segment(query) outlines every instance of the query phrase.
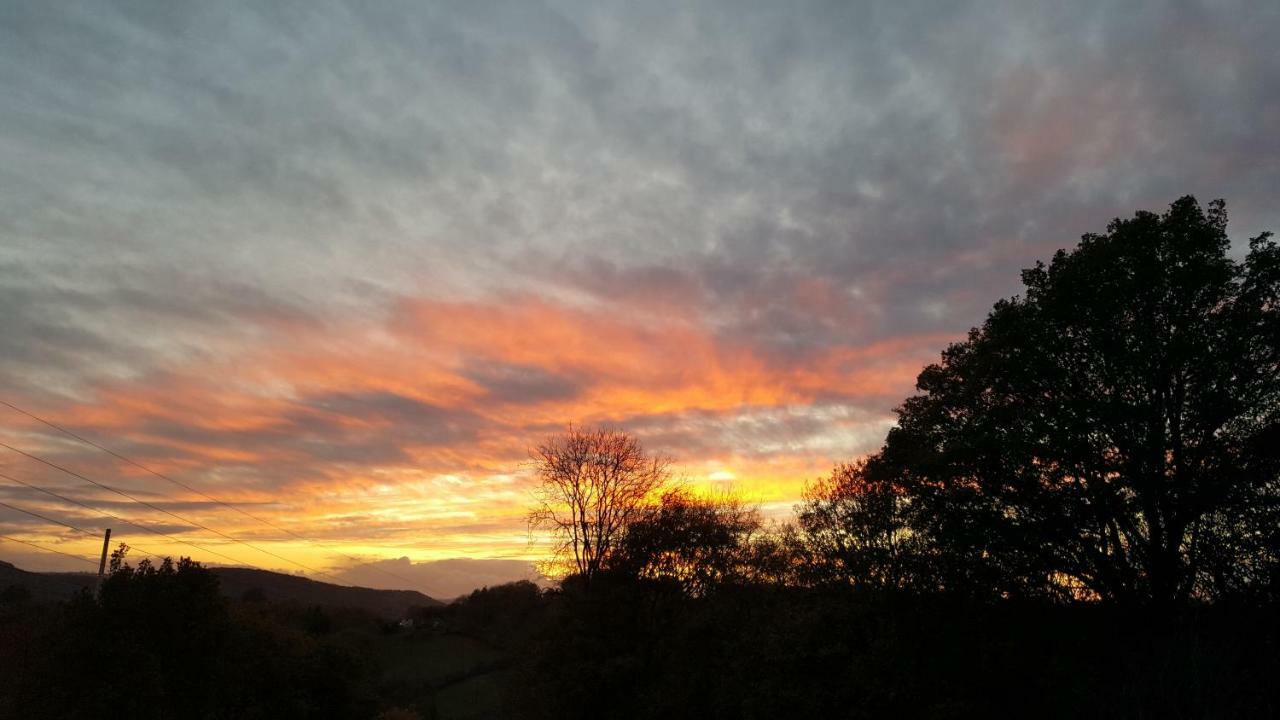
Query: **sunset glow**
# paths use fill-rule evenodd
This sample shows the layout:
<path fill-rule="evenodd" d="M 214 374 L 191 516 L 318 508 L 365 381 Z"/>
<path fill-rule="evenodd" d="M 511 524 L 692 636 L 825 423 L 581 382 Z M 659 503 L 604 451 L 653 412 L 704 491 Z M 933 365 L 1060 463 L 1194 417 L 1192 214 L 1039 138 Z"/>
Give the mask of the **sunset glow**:
<path fill-rule="evenodd" d="M 804 482 L 843 457 L 873 448 L 887 428 L 891 403 L 910 388 L 914 375 L 945 336 L 894 339 L 860 346 L 838 343 L 793 362 L 767 357 L 760 349 L 718 338 L 704 307 L 689 305 L 680 319 L 666 320 L 617 303 L 575 308 L 528 296 L 450 303 L 422 299 L 397 299 L 377 327 L 332 323 L 261 327 L 260 339 L 217 348 L 158 373 L 93 381 L 61 398 L 15 399 L 31 412 L 269 521 L 331 547 L 297 541 L 57 433 L 7 408 L 4 441 L 102 482 L 162 502 L 165 507 L 312 567 L 333 568 L 335 550 L 370 559 L 410 555 L 419 561 L 461 556 L 526 557 L 533 553 L 522 523 L 530 480 L 525 463 L 528 447 L 569 422 L 623 426 L 676 459 L 676 475 L 696 486 L 731 487 L 766 505 L 788 504 Z M 2 472 L 88 500 L 74 478 L 10 452 Z M 253 564 L 280 565 L 279 561 L 196 531 L 188 538 Z M 190 553 L 193 549 L 122 526 L 116 535 L 157 553 Z M 92 539 L 41 534 L 34 537 L 92 555 Z M 129 507 L 129 517 L 172 526 L 173 519 Z M 89 504 L 110 511 L 121 499 L 94 492 Z"/>
<path fill-rule="evenodd" d="M 8 542 L 1 557 L 33 569 L 95 570 L 102 528 L 144 550 L 316 575 L 371 562 L 538 558 L 542 550 L 526 532 L 530 446 L 570 425 L 619 427 L 675 462 L 675 475 L 699 489 L 737 491 L 772 518 L 786 519 L 805 482 L 878 447 L 920 370 L 1018 287 L 1018 272 L 1112 216 L 1187 193 L 1228 196 L 1240 238 L 1280 224 L 1274 201 L 1277 167 L 1253 161 L 1280 138 L 1280 104 L 1249 30 L 1175 19 L 1156 37 L 1136 39 L 1106 12 L 1067 39 L 1020 15 L 885 9 L 872 33 L 857 12 L 793 16 L 780 5 L 740 18 L 734 10 L 615 8 L 515 3 L 480 17 L 459 2 L 401 19 L 351 7 L 307 17 L 213 4 L 182 18 L 97 7 L 38 3 L 0 24 L 0 65 L 7 85 L 0 118 L 0 398 L 144 466 L 147 470 L 67 437 L 21 412 L 0 405 L 0 441 L 194 522 L 185 522 L 0 447 L 0 500 L 90 532 L 0 507 L 3 534 L 85 558 L 88 563 Z M 1175 161 L 1156 137 L 1196 138 Z M 1169 65 L 1219 80 L 1183 87 Z M 1186 55 L 1157 59 L 1142 48 L 1186 46 Z M 359 581 L 392 588 L 400 580 L 360 575 Z M 987 31 L 1021 52 L 993 51 Z M 106 512 L 147 525 L 163 536 L 103 516 Z M 69 505 L 23 481 L 92 507 Z"/>

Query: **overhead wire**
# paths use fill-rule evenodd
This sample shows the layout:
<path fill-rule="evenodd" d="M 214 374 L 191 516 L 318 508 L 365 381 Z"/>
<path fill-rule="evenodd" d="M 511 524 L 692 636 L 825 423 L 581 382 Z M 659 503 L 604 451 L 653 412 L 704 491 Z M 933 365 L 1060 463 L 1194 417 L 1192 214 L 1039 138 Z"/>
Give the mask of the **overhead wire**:
<path fill-rule="evenodd" d="M 5 535 L 0 535 L 0 540 L 18 543 L 46 552 L 54 553 L 95 565 L 97 561 L 17 538 Z M 41 577 L 50 579 L 78 592 L 85 590 L 92 585 L 92 581 L 82 583 L 76 582 L 65 577 L 66 573 L 51 572 L 53 573 L 40 573 Z M 83 573 L 70 573 L 74 575 Z"/>
<path fill-rule="evenodd" d="M 170 483 L 282 533 L 303 541 L 334 552 L 356 563 L 365 563 L 361 559 L 321 542 L 308 538 L 251 513 L 235 505 L 223 501 L 192 486 L 153 469 L 118 452 L 82 436 L 58 424 L 39 416 L 4 399 L 0 399 L 1 404 L 56 431 L 81 443 L 96 449 Z M 414 581 L 377 566 L 366 564 L 365 567 L 415 586 Z"/>
<path fill-rule="evenodd" d="M 86 557 L 66 552 L 21 539 L 6 535 L 0 535 L 0 539 L 23 544 L 44 551 L 54 553 L 95 565 L 99 562 Z"/>
<path fill-rule="evenodd" d="M 222 552 L 217 551 L 183 539 L 172 536 L 168 533 L 163 532 L 154 528 L 149 528 L 145 525 L 123 518 L 92 506 L 85 505 L 68 497 L 58 495 L 57 493 L 25 483 L 8 475 L 4 475 L 5 479 L 13 480 L 18 483 L 59 497 L 66 501 L 74 503 L 89 510 L 98 512 L 114 520 L 118 520 L 122 523 L 126 523 L 134 527 L 159 536 L 170 539 L 170 541 L 181 543 L 189 547 L 194 547 L 198 550 L 217 556 L 234 564 L 247 566 L 256 570 L 269 571 L 250 562 L 233 557 Z"/>
<path fill-rule="evenodd" d="M 178 543 L 183 544 L 222 558 L 236 564 L 249 566 L 260 570 L 264 569 L 244 561 L 169 534 L 87 504 L 0 472 L 0 478 L 8 480 L 94 512 L 98 513 L 115 520 Z"/>
<path fill-rule="evenodd" d="M 52 518 L 42 514 L 0 501 L 0 506 L 58 525 L 62 526 L 85 535 L 96 538 L 100 536 L 100 533 L 84 529 L 72 524 Z M 133 545 L 129 545 L 130 549 L 135 549 L 143 554 L 157 559 L 162 561 L 163 556 L 151 552 L 140 546 Z"/>
<path fill-rule="evenodd" d="M 309 571 L 338 580 L 335 576 L 323 571 L 313 568 L 270 551 L 266 550 L 173 512 L 118 489 L 92 479 L 82 474 L 41 457 L 0 441 L 0 446 L 76 478 L 126 498 L 134 502 L 225 539 L 297 566 Z M 264 569 L 252 564 L 241 561 L 234 561 L 260 569 Z"/>

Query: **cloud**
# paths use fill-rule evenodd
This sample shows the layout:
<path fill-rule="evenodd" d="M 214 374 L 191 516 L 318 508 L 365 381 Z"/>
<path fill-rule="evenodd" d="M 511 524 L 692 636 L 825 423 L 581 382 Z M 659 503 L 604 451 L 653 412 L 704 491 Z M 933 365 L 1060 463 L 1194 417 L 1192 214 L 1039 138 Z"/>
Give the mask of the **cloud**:
<path fill-rule="evenodd" d="M 433 598 L 447 601 L 483 587 L 489 587 L 524 580 L 545 584 L 546 580 L 536 570 L 530 561 L 520 560 L 454 558 L 414 564 L 407 556 L 357 565 L 341 570 L 337 576 L 359 586 L 403 589 L 407 582 L 415 589 Z"/>
<path fill-rule="evenodd" d="M 0 394 L 294 531 L 336 542 L 358 556 L 523 553 L 524 449 L 570 421 L 618 424 L 680 458 L 690 474 L 726 473 L 768 503 L 785 503 L 827 463 L 872 449 L 919 368 L 1017 287 L 1018 270 L 1136 208 L 1158 209 L 1184 193 L 1228 198 L 1237 240 L 1280 225 L 1273 194 L 1280 181 L 1280 56 L 1260 51 L 1280 27 L 1280 10 L 1255 3 L 800 3 L 585 3 L 554 0 L 487 4 L 314 2 L 126 5 L 7 3 L 0 19 Z M 5 415 L 0 435 L 52 458 L 324 564 L 335 558 L 104 456 L 89 453 L 16 416 Z M 17 469 L 51 481 L 58 473 L 14 459 Z"/>
<path fill-rule="evenodd" d="M 579 395 L 583 390 L 572 377 L 561 375 L 533 366 L 510 365 L 498 363 L 480 364 L 465 371 L 466 377 L 481 385 L 490 397 L 499 402 L 519 404 L 524 404 L 558 400 L 569 400 Z"/>

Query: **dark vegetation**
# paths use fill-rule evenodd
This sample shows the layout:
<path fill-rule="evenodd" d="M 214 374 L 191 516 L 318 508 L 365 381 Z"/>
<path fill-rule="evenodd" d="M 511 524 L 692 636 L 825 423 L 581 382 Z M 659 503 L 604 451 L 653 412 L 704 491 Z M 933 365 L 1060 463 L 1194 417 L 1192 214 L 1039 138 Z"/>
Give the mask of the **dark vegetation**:
<path fill-rule="evenodd" d="M 671 480 L 668 463 L 619 430 L 572 429 L 538 447 L 532 457 L 543 484 L 529 522 L 556 540 L 547 568 L 563 578 L 551 591 L 526 582 L 480 590 L 450 604 L 414 608 L 408 624 L 391 623 L 369 611 L 325 609 L 253 595 L 225 599 L 213 574 L 188 561 L 130 568 L 117 562 L 97 599 L 85 592 L 64 604 L 42 603 L 14 587 L 0 594 L 0 715 L 15 717 L 400 717 L 659 718 L 898 717 L 1227 718 L 1280 716 L 1280 311 L 1280 248 L 1265 235 L 1255 239 L 1242 262 L 1230 258 L 1224 205 L 1183 198 L 1162 215 L 1139 213 L 1024 273 L 1025 295 L 998 303 L 986 321 L 921 373 L 882 449 L 810 484 L 792 522 L 776 526 L 733 496 L 701 496 Z"/>

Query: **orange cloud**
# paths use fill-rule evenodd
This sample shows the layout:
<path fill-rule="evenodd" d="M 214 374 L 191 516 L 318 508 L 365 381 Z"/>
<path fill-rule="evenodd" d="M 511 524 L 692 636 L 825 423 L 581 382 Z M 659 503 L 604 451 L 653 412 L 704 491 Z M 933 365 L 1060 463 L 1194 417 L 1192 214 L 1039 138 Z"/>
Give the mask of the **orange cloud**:
<path fill-rule="evenodd" d="M 826 471 L 832 461 L 868 450 L 882 437 L 889 406 L 908 391 L 918 370 L 950 337 L 926 336 L 820 348 L 786 361 L 770 356 L 745 341 L 724 339 L 699 307 L 668 319 L 607 304 L 561 304 L 530 296 L 509 296 L 486 301 L 454 302 L 407 298 L 396 303 L 381 324 L 278 324 L 256 345 L 215 348 L 201 359 L 160 375 L 101 383 L 83 401 L 32 408 L 155 468 L 297 532 L 365 555 L 519 555 L 526 552 L 522 522 L 529 481 L 521 467 L 528 446 L 570 422 L 632 426 L 654 449 L 677 455 L 680 471 L 695 482 L 718 482 L 731 475 L 734 487 L 756 501 L 778 504 L 794 501 L 804 480 Z M 7 437 L 99 479 L 154 491 L 158 497 L 200 500 L 126 465 L 49 437 L 36 443 L 29 423 Z M 338 558 L 207 503 L 184 510 L 185 516 L 274 543 L 315 563 L 336 563 Z M 816 282 L 797 287 L 795 296 L 807 313 L 835 312 L 832 287 Z M 816 409 L 858 404 L 871 409 L 845 417 Z M 48 470 L 15 463 L 29 477 L 53 480 Z"/>

